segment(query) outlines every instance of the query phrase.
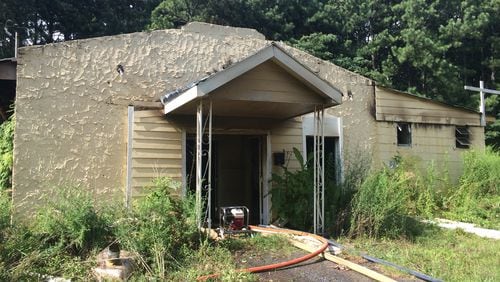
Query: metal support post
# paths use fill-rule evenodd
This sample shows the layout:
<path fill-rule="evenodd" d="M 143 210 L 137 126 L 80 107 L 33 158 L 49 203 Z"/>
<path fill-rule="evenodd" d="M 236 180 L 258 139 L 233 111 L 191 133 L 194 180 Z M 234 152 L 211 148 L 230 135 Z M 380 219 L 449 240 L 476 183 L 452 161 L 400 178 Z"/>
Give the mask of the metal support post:
<path fill-rule="evenodd" d="M 196 187 L 195 204 L 197 223 L 198 228 L 204 227 L 206 222 L 208 228 L 211 228 L 211 185 L 212 177 L 211 173 L 212 171 L 211 167 L 212 145 L 212 102 L 209 100 L 208 107 L 207 116 L 204 118 L 204 107 L 203 100 L 201 100 L 197 108 L 196 129 Z M 206 198 L 203 200 L 203 191 L 206 191 Z M 204 138 L 207 131 L 208 131 L 206 141 L 204 143 Z M 206 159 L 205 165 L 204 167 L 204 162 Z"/>
<path fill-rule="evenodd" d="M 212 179 L 212 167 L 211 169 L 212 164 L 211 160 L 212 154 L 212 101 L 209 101 L 208 124 L 208 143 L 207 168 L 208 172 L 207 193 L 207 209 L 208 213 L 207 220 L 207 225 L 208 229 L 211 229 L 211 195 L 212 191 L 211 187 Z"/>
<path fill-rule="evenodd" d="M 314 179 L 314 189 L 313 193 L 314 201 L 313 199 L 314 209 L 313 213 L 314 219 L 314 234 L 324 234 L 324 183 L 325 185 L 324 176 L 324 163 L 325 159 L 324 152 L 324 107 L 316 107 L 314 114 L 314 147 L 313 151 L 314 155 L 313 160 L 314 171 L 313 175 Z"/>
<path fill-rule="evenodd" d="M 202 186 L 202 144 L 203 110 L 203 101 L 200 102 L 197 108 L 196 125 L 196 180 L 195 203 L 195 211 L 197 223 L 197 227 L 200 228 L 202 227 L 202 217 L 201 219 L 202 211 L 202 192 L 201 194 Z"/>

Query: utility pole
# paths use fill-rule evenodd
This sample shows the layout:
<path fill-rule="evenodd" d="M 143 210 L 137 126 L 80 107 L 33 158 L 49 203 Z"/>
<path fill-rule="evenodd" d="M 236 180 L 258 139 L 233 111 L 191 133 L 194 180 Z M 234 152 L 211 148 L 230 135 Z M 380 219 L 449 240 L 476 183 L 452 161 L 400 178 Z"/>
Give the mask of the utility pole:
<path fill-rule="evenodd" d="M 466 90 L 475 91 L 480 93 L 480 103 L 479 110 L 481 114 L 481 126 L 485 126 L 486 124 L 485 109 L 485 99 L 484 97 L 485 93 L 497 95 L 500 95 L 500 91 L 491 89 L 484 88 L 484 81 L 481 80 L 480 82 L 479 89 L 478 87 L 468 86 L 464 86 L 465 91 Z"/>

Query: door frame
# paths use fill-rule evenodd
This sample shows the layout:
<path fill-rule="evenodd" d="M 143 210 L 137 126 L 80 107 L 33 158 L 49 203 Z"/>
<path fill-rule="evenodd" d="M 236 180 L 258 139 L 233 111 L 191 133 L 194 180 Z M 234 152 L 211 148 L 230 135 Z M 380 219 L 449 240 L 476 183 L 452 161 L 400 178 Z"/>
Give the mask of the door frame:
<path fill-rule="evenodd" d="M 261 224 L 269 224 L 271 213 L 271 199 L 269 182 L 271 178 L 272 161 L 271 146 L 271 132 L 262 130 L 235 130 L 227 131 L 214 129 L 212 135 L 250 135 L 260 137 L 260 144 L 261 150 L 259 170 L 259 203 L 260 207 L 259 214 L 259 220 Z M 182 156 L 181 164 L 182 176 L 182 196 L 186 196 L 188 190 L 187 185 L 187 168 L 186 164 L 187 152 L 187 144 L 188 136 L 196 133 L 183 129 L 181 138 L 182 150 L 181 156 Z"/>

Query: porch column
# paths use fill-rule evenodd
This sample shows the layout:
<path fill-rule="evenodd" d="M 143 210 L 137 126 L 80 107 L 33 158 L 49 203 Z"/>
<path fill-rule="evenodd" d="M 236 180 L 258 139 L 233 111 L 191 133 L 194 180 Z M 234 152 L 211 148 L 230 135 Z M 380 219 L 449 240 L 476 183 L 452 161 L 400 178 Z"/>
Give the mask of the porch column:
<path fill-rule="evenodd" d="M 314 172 L 314 190 L 313 195 L 314 199 L 313 203 L 314 225 L 314 234 L 324 234 L 324 184 L 325 186 L 324 176 L 324 106 L 316 106 L 314 113 L 314 145 L 313 152 L 314 156 L 313 160 Z"/>
<path fill-rule="evenodd" d="M 212 102 L 208 101 L 208 112 L 206 117 L 203 116 L 203 110 L 204 106 L 203 101 L 201 99 L 197 107 L 196 124 L 196 181 L 195 210 L 198 228 L 201 228 L 206 222 L 208 228 L 211 228 L 211 174 L 212 170 L 211 167 L 212 145 Z M 206 190 L 206 199 L 203 200 L 202 190 Z M 204 138 L 205 132 L 207 132 L 207 140 L 205 143 Z M 203 163 L 204 158 L 206 160 L 205 167 Z M 206 205 L 204 202 L 206 200 Z"/>

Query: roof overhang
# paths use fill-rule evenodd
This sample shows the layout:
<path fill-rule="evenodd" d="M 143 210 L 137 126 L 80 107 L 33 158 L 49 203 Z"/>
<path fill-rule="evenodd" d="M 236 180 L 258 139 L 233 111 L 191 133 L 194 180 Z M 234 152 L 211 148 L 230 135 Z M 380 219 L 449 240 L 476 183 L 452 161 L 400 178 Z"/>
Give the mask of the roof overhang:
<path fill-rule="evenodd" d="M 189 109 L 195 109 L 198 100 L 208 97 L 218 89 L 246 73 L 265 63 L 270 61 L 278 66 L 309 90 L 310 94 L 310 99 L 295 101 L 286 97 L 280 101 L 274 99 L 267 100 L 266 95 L 253 96 L 248 99 L 241 99 L 242 94 L 234 95 L 239 97 L 238 101 L 234 101 L 230 104 L 231 95 L 226 95 L 219 108 L 221 113 L 227 116 L 242 116 L 241 111 L 236 108 L 231 112 L 231 106 L 236 105 L 243 107 L 244 103 L 251 104 L 251 108 L 255 108 L 257 102 L 261 106 L 272 105 L 275 109 L 280 103 L 287 107 L 280 107 L 280 115 L 273 116 L 271 108 L 263 116 L 256 110 L 254 117 L 278 118 L 282 119 L 313 112 L 315 107 L 319 105 L 326 107 L 337 105 L 341 103 L 342 93 L 336 88 L 326 81 L 317 76 L 316 74 L 278 46 L 273 43 L 241 61 L 234 64 L 223 70 L 202 79 L 180 90 L 175 91 L 162 96 L 161 100 L 164 105 L 164 113 L 168 115 L 171 114 L 179 114 L 194 113 L 194 110 L 186 110 Z M 247 117 L 253 116 L 247 110 L 244 116 Z M 214 115 L 218 114 L 217 108 L 215 108 Z M 227 106 L 223 107 L 223 102 L 227 102 Z"/>

